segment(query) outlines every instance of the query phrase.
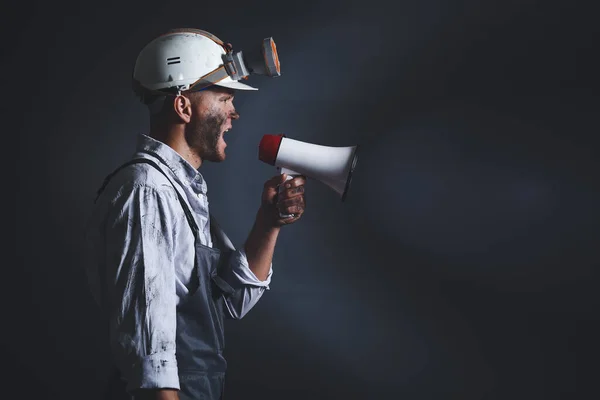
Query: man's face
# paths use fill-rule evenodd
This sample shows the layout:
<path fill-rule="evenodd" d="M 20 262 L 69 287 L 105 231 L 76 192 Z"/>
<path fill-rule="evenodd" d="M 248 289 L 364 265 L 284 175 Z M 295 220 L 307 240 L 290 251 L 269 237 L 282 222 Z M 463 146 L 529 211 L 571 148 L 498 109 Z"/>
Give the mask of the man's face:
<path fill-rule="evenodd" d="M 185 133 L 186 140 L 188 144 L 200 157 L 204 161 L 222 162 L 225 158 L 225 148 L 227 145 L 223 138 L 224 133 L 232 128 L 232 120 L 240 118 L 237 113 L 233 104 L 234 90 L 217 86 L 213 86 L 198 93 L 192 104 L 193 110 L 191 120 L 186 126 Z"/>

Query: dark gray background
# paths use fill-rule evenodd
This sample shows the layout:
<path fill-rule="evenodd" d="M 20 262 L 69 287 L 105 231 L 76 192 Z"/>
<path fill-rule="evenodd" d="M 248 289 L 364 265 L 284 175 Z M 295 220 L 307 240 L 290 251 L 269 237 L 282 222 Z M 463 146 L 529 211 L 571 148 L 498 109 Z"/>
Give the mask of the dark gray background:
<path fill-rule="evenodd" d="M 208 182 L 210 206 L 234 242 L 241 246 L 253 220 L 263 182 L 277 172 L 257 159 L 258 142 L 264 133 L 285 133 L 289 138 L 329 146 L 359 146 L 359 160 L 349 197 L 343 204 L 331 189 L 313 180 L 307 184 L 308 211 L 300 222 L 283 230 L 275 254 L 272 288 L 245 319 L 228 324 L 228 399 L 579 399 L 598 394 L 598 274 L 599 248 L 598 69 L 595 13 L 580 2 L 506 1 L 370 1 L 222 2 L 180 1 L 21 3 L 21 15 L 4 25 L 11 43 L 4 50 L 3 81 L 14 90 L 4 93 L 2 102 L 15 108 L 3 118 L 9 123 L 7 137 L 19 136 L 17 159 L 16 262 L 5 267 L 19 276 L 8 280 L 3 361 L 10 373 L 7 387 L 18 391 L 20 398 L 93 399 L 103 381 L 107 354 L 81 265 L 83 227 L 96 191 L 104 176 L 133 153 L 136 135 L 148 128 L 147 115 L 130 90 L 130 75 L 137 52 L 151 37 L 173 27 L 194 27 L 207 30 L 243 50 L 272 35 L 278 46 L 283 75 L 276 79 L 253 77 L 248 81 L 261 90 L 237 95 L 240 119 L 228 135 L 227 161 L 200 168 Z"/>

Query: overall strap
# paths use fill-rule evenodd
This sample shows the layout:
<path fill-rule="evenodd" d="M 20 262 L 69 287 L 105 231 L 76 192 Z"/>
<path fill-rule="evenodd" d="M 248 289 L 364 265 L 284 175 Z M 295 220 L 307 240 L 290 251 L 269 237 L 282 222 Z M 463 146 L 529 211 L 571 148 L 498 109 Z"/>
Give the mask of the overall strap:
<path fill-rule="evenodd" d="M 106 177 L 102 185 L 98 191 L 96 197 L 95 202 L 106 187 L 113 176 L 122 169 L 126 167 L 134 164 L 145 163 L 151 165 L 164 175 L 173 187 L 183 208 L 186 218 L 191 228 L 195 238 L 197 241 L 199 238 L 199 229 L 187 204 L 182 196 L 176 188 L 173 182 L 167 175 L 158 165 L 157 163 L 149 159 L 143 158 L 138 158 L 129 161 L 119 167 L 114 171 Z"/>
<path fill-rule="evenodd" d="M 199 233 L 199 229 L 195 222 L 190 209 L 180 193 L 176 188 L 172 181 L 154 161 L 144 158 L 136 158 L 122 165 L 106 177 L 101 188 L 98 190 L 96 200 L 105 188 L 112 177 L 120 170 L 130 165 L 141 163 L 149 164 L 161 172 L 171 184 L 176 192 L 194 236 L 196 242 L 200 244 Z M 217 275 L 210 278 L 225 295 L 233 294 L 234 290 L 224 279 Z M 218 225 L 213 219 L 212 215 L 210 215 L 211 231 L 219 231 Z M 198 261 L 195 256 L 194 263 L 194 268 L 198 267 Z"/>

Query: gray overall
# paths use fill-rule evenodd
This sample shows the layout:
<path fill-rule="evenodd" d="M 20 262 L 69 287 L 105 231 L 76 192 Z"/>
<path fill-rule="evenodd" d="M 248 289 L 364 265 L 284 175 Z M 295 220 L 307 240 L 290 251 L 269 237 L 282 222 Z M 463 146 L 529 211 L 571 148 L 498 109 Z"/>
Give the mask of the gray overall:
<path fill-rule="evenodd" d="M 225 296 L 232 294 L 234 290 L 222 277 L 227 272 L 225 267 L 234 248 L 224 233 L 213 220 L 212 215 L 210 229 L 215 249 L 200 243 L 198 227 L 187 204 L 168 176 L 151 160 L 140 158 L 129 161 L 107 176 L 102 187 L 98 190 L 98 195 L 103 191 L 111 177 L 124 167 L 137 163 L 147 163 L 158 169 L 174 187 L 189 224 L 194 234 L 196 253 L 193 280 L 198 284 L 191 287 L 188 297 L 181 300 L 177 308 L 176 353 L 180 386 L 179 395 L 180 400 L 217 400 L 223 398 L 224 382 L 227 363 L 223 356 L 224 338 Z M 109 385 L 106 394 L 111 400 L 132 398 L 125 393 L 125 386 L 116 373 Z"/>

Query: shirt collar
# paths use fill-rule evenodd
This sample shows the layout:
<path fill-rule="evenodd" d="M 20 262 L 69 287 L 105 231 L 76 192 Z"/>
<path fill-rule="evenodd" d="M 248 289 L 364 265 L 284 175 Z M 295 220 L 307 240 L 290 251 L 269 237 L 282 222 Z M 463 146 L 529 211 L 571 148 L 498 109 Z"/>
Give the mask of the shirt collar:
<path fill-rule="evenodd" d="M 203 177 L 197 169 L 196 169 L 178 153 L 171 147 L 145 134 L 139 134 L 137 144 L 136 150 L 146 152 L 151 154 L 162 160 L 174 174 L 181 183 L 190 187 L 197 193 L 201 193 L 206 194 L 207 190 L 207 185 Z"/>

